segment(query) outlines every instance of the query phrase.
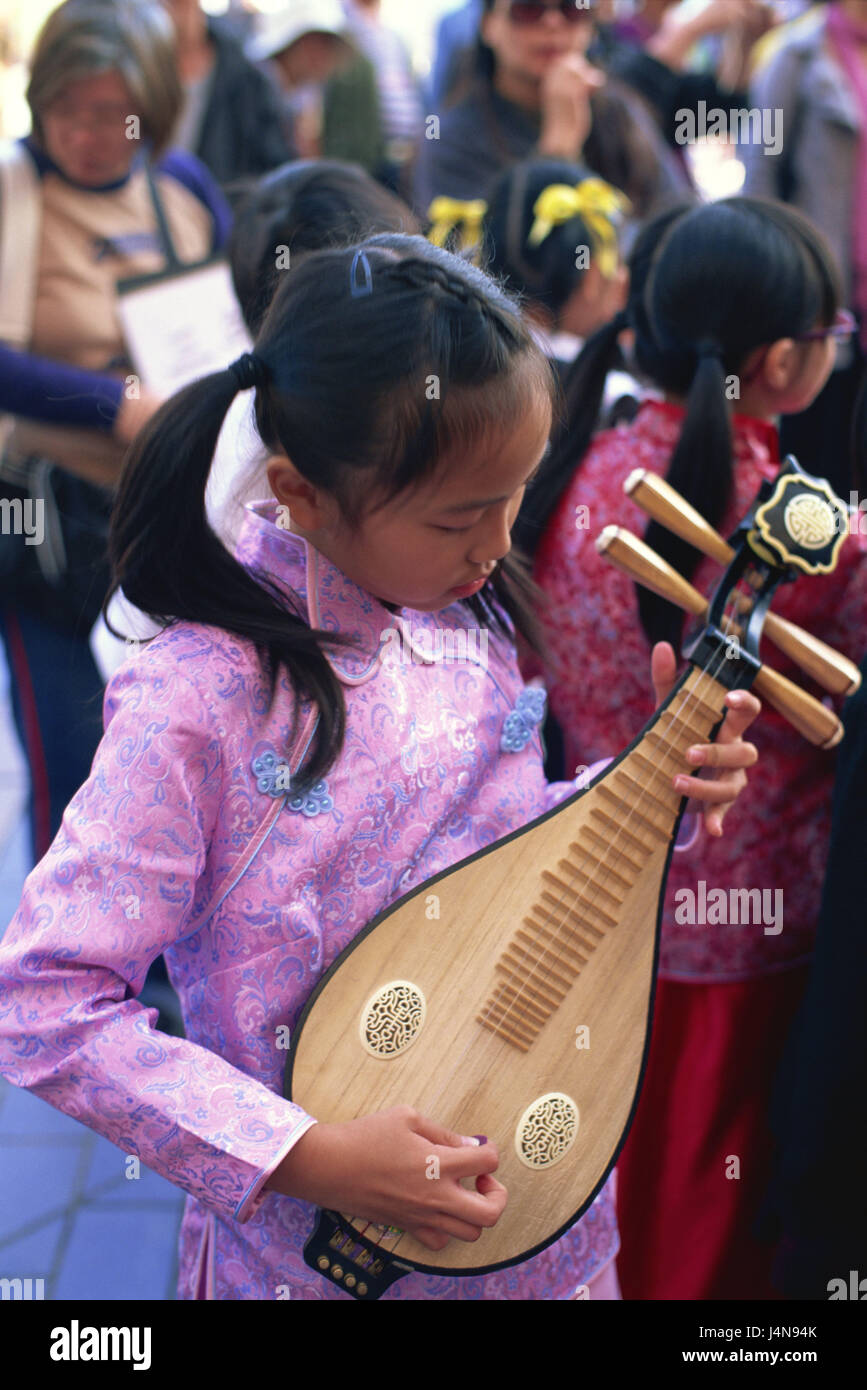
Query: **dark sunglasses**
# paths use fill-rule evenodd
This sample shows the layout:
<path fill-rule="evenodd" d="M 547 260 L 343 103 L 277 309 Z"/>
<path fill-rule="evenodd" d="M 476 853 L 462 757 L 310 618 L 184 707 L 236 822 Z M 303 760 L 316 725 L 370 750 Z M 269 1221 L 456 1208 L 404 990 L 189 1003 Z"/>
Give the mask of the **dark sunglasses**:
<path fill-rule="evenodd" d="M 529 0 L 511 0 L 507 12 L 510 22 L 516 25 L 530 25 L 538 22 L 550 11 L 559 11 L 565 20 L 571 23 L 578 23 L 591 18 L 598 0 L 556 0 L 554 4 L 534 3 Z"/>

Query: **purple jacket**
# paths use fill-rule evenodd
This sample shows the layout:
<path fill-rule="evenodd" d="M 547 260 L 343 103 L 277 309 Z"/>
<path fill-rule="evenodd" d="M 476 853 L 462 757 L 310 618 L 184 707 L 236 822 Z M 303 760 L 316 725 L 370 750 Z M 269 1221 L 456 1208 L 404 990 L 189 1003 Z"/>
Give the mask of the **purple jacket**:
<path fill-rule="evenodd" d="M 459 603 L 437 614 L 388 611 L 306 543 L 276 525 L 276 502 L 250 504 L 239 539 L 237 558 L 294 590 L 311 625 L 354 634 L 355 646 L 329 659 L 344 687 L 348 710 L 347 740 L 337 764 L 305 800 L 280 790 L 274 769 L 287 752 L 293 693 L 284 672 L 269 713 L 267 685 L 251 644 L 215 627 L 179 622 L 125 661 L 106 688 L 103 736 L 88 780 L 71 801 L 50 850 L 27 878 L 21 903 L 0 946 L 0 1073 L 96 1130 L 188 1193 L 181 1235 L 179 1298 L 251 1299 L 347 1297 L 305 1267 L 300 1251 L 312 1225 L 312 1206 L 262 1189 L 270 1174 L 315 1119 L 281 1097 L 286 1039 L 319 977 L 365 924 L 406 891 L 534 818 L 573 790 L 572 784 L 547 785 L 542 768 L 537 702 L 525 696 L 511 645 L 490 638 L 485 660 L 436 661 L 435 629 L 466 629 L 469 612 Z M 385 1298 L 570 1298 L 612 1259 L 618 1245 L 610 1180 L 588 1212 L 558 1243 L 521 1265 L 483 1277 L 406 1276 Z M 185 1041 L 155 1031 L 156 1013 L 137 1002 L 149 965 L 162 952 L 181 1001 L 187 1034 Z M 314 716 L 306 706 L 290 762 L 294 770 L 313 732 Z"/>

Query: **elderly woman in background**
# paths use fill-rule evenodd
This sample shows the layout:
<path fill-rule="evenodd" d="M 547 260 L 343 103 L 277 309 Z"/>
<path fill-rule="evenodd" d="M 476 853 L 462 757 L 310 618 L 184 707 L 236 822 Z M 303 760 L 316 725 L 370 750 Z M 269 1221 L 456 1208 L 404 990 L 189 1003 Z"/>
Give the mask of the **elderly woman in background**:
<path fill-rule="evenodd" d="M 33 133 L 1 151 L 0 187 L 0 410 L 7 412 L 0 491 L 26 517 L 44 517 L 44 534 L 5 536 L 0 567 L 0 627 L 10 668 L 14 716 L 31 771 L 31 845 L 34 861 L 44 855 L 59 826 L 64 808 L 87 774 L 101 734 L 102 683 L 88 647 L 88 634 L 109 585 L 105 543 L 108 519 L 125 449 L 160 403 L 133 375 L 118 313 L 118 281 L 165 269 L 169 238 L 182 262 L 200 261 L 224 244 L 230 227 L 228 209 L 211 177 L 192 155 L 164 151 L 181 106 L 170 19 L 160 5 L 126 0 L 68 0 L 50 15 L 36 41 L 28 90 Z"/>

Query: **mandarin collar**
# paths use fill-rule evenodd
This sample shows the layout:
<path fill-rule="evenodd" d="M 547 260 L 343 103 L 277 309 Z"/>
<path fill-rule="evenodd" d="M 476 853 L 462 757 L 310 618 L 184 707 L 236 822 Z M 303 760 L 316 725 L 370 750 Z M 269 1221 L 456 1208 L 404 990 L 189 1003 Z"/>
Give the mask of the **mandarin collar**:
<path fill-rule="evenodd" d="M 733 413 L 731 419 L 734 446 L 751 454 L 758 464 L 768 470 L 768 477 L 776 473 L 780 467 L 779 436 L 777 426 L 760 418 Z M 632 427 L 651 436 L 660 438 L 667 444 L 677 440 L 687 411 L 684 407 L 675 403 L 649 400 L 642 404 Z"/>
<path fill-rule="evenodd" d="M 433 633 L 437 627 L 466 627 L 471 616 L 460 602 L 433 614 L 404 608 L 394 612 L 350 579 L 306 539 L 278 526 L 276 498 L 247 502 L 234 551 L 236 559 L 248 569 L 258 569 L 281 587 L 300 616 L 315 629 L 342 633 L 352 638 L 352 645 L 323 652 L 339 680 L 348 687 L 362 684 L 375 674 L 390 644 L 383 635 L 393 630 L 419 664 L 434 664 L 433 647 L 420 633 Z"/>

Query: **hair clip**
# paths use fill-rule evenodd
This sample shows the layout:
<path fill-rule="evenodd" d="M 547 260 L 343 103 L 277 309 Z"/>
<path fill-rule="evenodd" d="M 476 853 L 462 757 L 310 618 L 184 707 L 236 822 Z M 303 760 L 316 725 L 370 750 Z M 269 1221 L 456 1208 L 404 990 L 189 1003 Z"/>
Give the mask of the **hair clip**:
<path fill-rule="evenodd" d="M 372 274 L 370 265 L 365 251 L 359 248 L 354 256 L 350 272 L 350 290 L 353 299 L 364 297 L 372 293 Z M 364 272 L 364 284 L 357 283 L 357 267 L 360 263 Z"/>

